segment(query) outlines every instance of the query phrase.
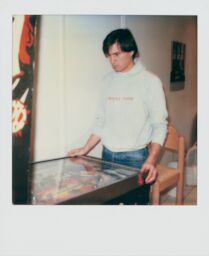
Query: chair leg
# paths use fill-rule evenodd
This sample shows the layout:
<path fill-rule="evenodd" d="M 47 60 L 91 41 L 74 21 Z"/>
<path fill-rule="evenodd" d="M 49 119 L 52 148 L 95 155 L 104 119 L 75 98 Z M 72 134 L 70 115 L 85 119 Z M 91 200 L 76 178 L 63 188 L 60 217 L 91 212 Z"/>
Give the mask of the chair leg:
<path fill-rule="evenodd" d="M 184 180 L 180 179 L 177 184 L 176 193 L 176 204 L 178 205 L 182 205 L 183 203 L 183 192 L 184 194 L 183 187 L 183 181 Z"/>
<path fill-rule="evenodd" d="M 160 203 L 160 191 L 158 182 L 156 181 L 154 185 L 152 187 L 152 205 L 159 205 Z"/>

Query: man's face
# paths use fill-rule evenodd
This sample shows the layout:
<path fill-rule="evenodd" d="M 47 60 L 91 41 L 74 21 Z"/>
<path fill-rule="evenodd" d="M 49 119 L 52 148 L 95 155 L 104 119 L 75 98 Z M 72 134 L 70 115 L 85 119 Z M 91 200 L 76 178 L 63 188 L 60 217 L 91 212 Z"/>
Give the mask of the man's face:
<path fill-rule="evenodd" d="M 117 72 L 126 72 L 130 70 L 133 67 L 134 63 L 133 58 L 132 60 L 133 51 L 131 52 L 126 52 L 122 51 L 119 44 L 118 43 L 114 43 L 113 45 L 109 47 L 109 52 L 107 57 L 109 60 L 111 64 L 113 69 Z"/>

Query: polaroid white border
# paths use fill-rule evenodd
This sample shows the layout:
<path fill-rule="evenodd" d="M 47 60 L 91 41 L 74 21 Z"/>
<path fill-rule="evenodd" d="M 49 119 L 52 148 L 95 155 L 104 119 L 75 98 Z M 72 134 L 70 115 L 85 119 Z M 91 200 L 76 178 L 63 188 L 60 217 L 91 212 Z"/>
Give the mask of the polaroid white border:
<path fill-rule="evenodd" d="M 207 146 L 209 139 L 209 123 L 207 119 L 207 110 L 209 106 L 208 96 L 209 42 L 209 17 L 208 13 L 209 5 L 208 1 L 188 1 L 184 0 L 168 1 L 116 1 L 87 1 L 47 0 L 43 1 L 39 0 L 33 1 L 21 0 L 17 1 L 3 0 L 0 4 L 0 75 L 1 79 L 0 96 L 0 117 L 1 121 L 0 130 L 0 233 L 0 256 L 42 256 L 87 255 L 91 256 L 112 255 L 116 256 L 139 255 L 195 255 L 209 255 L 209 223 L 208 184 L 209 176 L 207 156 Z M 124 15 L 128 14 L 145 15 L 198 15 L 198 167 L 200 171 L 198 175 L 198 206 L 149 206 L 145 207 L 79 206 L 13 206 L 11 200 L 11 157 L 12 153 L 11 142 L 11 87 L 12 65 L 12 18 L 13 14 L 117 14 Z M 126 22 L 121 18 L 122 25 Z"/>

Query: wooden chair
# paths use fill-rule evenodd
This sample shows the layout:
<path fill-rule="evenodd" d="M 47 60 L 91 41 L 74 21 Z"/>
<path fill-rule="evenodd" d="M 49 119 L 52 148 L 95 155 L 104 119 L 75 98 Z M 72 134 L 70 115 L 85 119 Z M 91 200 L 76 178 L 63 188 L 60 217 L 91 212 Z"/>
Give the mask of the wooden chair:
<path fill-rule="evenodd" d="M 183 200 L 184 172 L 185 150 L 185 142 L 184 137 L 179 134 L 178 133 L 174 127 L 170 126 L 168 128 L 168 132 L 167 137 L 165 141 L 164 148 L 166 150 L 170 150 L 176 152 L 178 157 L 177 162 L 177 168 L 172 168 L 163 164 L 158 164 L 157 167 L 158 171 L 158 175 L 157 179 L 153 185 L 152 184 L 151 193 L 151 201 L 153 205 L 157 205 L 160 204 L 160 193 L 166 189 L 170 187 L 172 187 L 176 186 L 176 204 L 180 205 L 183 204 Z"/>

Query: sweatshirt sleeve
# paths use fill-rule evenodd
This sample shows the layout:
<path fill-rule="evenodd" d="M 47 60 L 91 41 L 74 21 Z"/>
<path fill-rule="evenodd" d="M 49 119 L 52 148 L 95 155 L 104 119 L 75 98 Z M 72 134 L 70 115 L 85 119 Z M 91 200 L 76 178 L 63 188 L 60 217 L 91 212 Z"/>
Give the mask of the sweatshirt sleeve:
<path fill-rule="evenodd" d="M 102 99 L 97 109 L 93 125 L 92 130 L 92 134 L 94 134 L 101 138 L 102 138 L 102 133 L 104 125 L 105 120 L 104 113 L 104 104 Z"/>
<path fill-rule="evenodd" d="M 150 121 L 152 129 L 151 140 L 152 143 L 157 143 L 161 145 L 163 145 L 167 132 L 167 119 L 168 115 L 167 111 L 166 104 L 165 96 L 162 84 L 160 80 L 161 79 L 156 78 L 156 80 L 154 81 L 150 96 L 149 105 Z"/>
<path fill-rule="evenodd" d="M 101 91 L 99 104 L 98 104 L 94 120 L 92 130 L 92 134 L 94 134 L 101 138 L 102 138 L 102 134 L 105 122 L 105 100 L 106 92 L 108 84 L 110 77 L 110 75 L 109 74 L 104 77 L 103 78 L 101 82 Z"/>

